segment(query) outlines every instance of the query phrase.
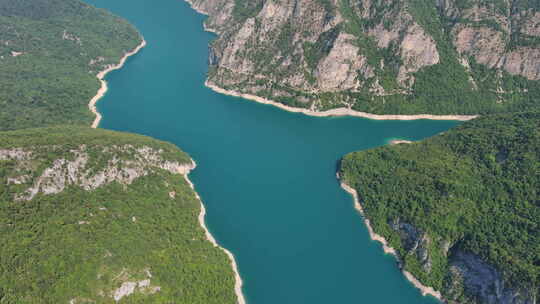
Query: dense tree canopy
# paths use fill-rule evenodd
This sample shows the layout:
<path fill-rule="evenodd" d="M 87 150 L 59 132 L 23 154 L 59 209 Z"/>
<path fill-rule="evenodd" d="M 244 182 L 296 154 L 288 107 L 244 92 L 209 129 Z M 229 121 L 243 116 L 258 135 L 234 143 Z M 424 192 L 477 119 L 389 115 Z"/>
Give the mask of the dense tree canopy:
<path fill-rule="evenodd" d="M 114 165 L 119 169 L 140 157 L 134 151 L 141 148 L 158 151 L 162 160 L 190 164 L 190 158 L 173 145 L 138 135 L 91 129 L 86 127 L 71 126 L 0 132 L 0 247 L 0 303 L 68 303 L 74 299 L 74 303 L 113 303 L 114 292 L 125 283 L 149 280 L 149 287 L 136 288 L 134 294 L 122 298 L 121 303 L 214 303 L 219 304 L 236 302 L 234 291 L 234 277 L 228 258 L 224 252 L 207 241 L 205 234 L 198 221 L 200 203 L 194 192 L 182 176 L 147 164 L 129 165 L 134 171 L 141 165 L 147 173 L 128 184 L 114 181 L 87 192 L 79 183 L 86 173 L 88 177 Z M 88 156 L 82 176 L 77 175 L 78 181 L 68 185 L 65 190 L 54 194 L 39 193 L 30 201 L 14 199 L 41 180 L 45 184 L 45 170 L 54 168 L 56 177 L 65 173 L 68 165 L 54 167 L 63 160 L 74 161 L 82 153 Z M 32 153 L 28 158 L 6 157 L 5 151 L 15 150 Z"/>
<path fill-rule="evenodd" d="M 89 101 L 96 93 L 100 85 L 95 75 L 109 64 L 117 63 L 126 51 L 133 49 L 140 43 L 141 38 L 135 28 L 126 21 L 103 10 L 92 7 L 78 0 L 41 0 L 33 1 L 5 0 L 0 2 L 0 108 L 0 130 L 10 130 L 66 123 L 78 123 L 89 125 L 94 118 L 87 107 Z"/>
<path fill-rule="evenodd" d="M 511 286 L 539 288 L 540 279 L 540 112 L 486 116 L 466 123 L 441 135 L 416 143 L 396 145 L 352 153 L 344 157 L 340 171 L 343 181 L 355 188 L 358 192 L 367 217 L 372 221 L 375 231 L 385 236 L 398 251 L 405 262 L 405 268 L 411 271 L 426 284 L 442 289 L 449 277 L 449 260 L 453 252 L 460 250 L 474 253 L 501 271 Z M 422 270 L 415 259 L 408 256 L 398 234 L 390 225 L 397 219 L 409 223 L 423 231 L 434 240 L 430 251 L 434 261 L 433 269 L 429 274 Z M 450 253 L 448 257 L 443 250 L 445 243 L 450 244 Z"/>

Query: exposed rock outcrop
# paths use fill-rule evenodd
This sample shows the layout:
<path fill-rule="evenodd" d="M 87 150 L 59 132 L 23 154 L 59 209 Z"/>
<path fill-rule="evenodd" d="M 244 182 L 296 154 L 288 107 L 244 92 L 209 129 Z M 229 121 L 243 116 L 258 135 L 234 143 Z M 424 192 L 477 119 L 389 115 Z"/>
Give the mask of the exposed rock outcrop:
<path fill-rule="evenodd" d="M 534 286 L 529 290 L 517 290 L 508 286 L 507 282 L 503 280 L 502 276 L 496 268 L 486 263 L 477 256 L 458 250 L 451 256 L 450 262 L 451 280 L 450 286 L 447 293 L 449 297 L 459 295 L 460 288 L 464 289 L 466 296 L 472 298 L 473 302 L 477 303 L 526 304 L 536 304 Z"/>
<path fill-rule="evenodd" d="M 432 266 L 432 262 L 431 258 L 429 254 L 429 248 L 431 241 L 427 234 L 418 229 L 412 225 L 401 221 L 397 218 L 391 225 L 392 229 L 399 233 L 404 249 L 410 254 L 416 255 L 417 259 L 421 264 L 423 268 L 427 273 L 431 272 Z"/>
<path fill-rule="evenodd" d="M 0 150 L 0 160 L 10 160 L 15 161 L 15 166 L 20 175 L 8 177 L 7 184 L 31 184 L 25 191 L 16 195 L 15 200 L 32 200 L 38 193 L 49 194 L 61 193 L 68 186 L 78 186 L 88 191 L 115 182 L 126 185 L 132 184 L 135 179 L 147 175 L 158 168 L 163 169 L 175 174 L 189 170 L 192 164 L 184 164 L 163 159 L 161 155 L 162 151 L 147 147 L 135 147 L 130 145 L 102 147 L 99 153 L 106 156 L 111 156 L 106 163 L 96 167 L 89 164 L 90 158 L 88 149 L 84 144 L 76 149 L 72 149 L 69 156 L 53 160 L 51 165 L 39 172 L 35 171 L 29 162 L 32 158 L 32 152 L 20 148 Z M 117 155 L 129 155 L 129 157 L 121 158 Z M 50 147 L 53 151 L 56 147 Z"/>
<path fill-rule="evenodd" d="M 536 304 L 535 293 L 535 287 L 517 289 L 510 286 L 496 267 L 485 262 L 480 257 L 451 246 L 451 242 L 443 241 L 441 248 L 444 254 L 449 257 L 449 271 L 447 285 L 442 294 L 448 303 L 475 303 L 498 304 Z M 402 244 L 408 255 L 415 255 L 416 260 L 420 263 L 424 272 L 428 274 L 432 271 L 432 260 L 430 250 L 436 250 L 431 247 L 432 241 L 428 235 L 412 225 L 402 221 L 399 218 L 390 223 L 390 227 L 399 234 Z M 528 284 L 520 283 L 521 287 Z M 401 266 L 407 269 L 407 265 Z M 402 256 L 401 261 L 406 258 Z"/>
<path fill-rule="evenodd" d="M 540 14 L 532 9 L 521 9 L 510 0 L 503 0 L 498 7 L 495 3 L 489 4 L 472 1 L 470 6 L 460 10 L 456 6 L 454 1 L 440 1 L 440 9 L 454 20 L 464 20 L 453 25 L 452 30 L 453 41 L 459 53 L 464 56 L 472 56 L 478 63 L 486 65 L 490 68 L 503 70 L 513 75 L 519 75 L 531 80 L 540 80 L 540 46 L 537 42 L 527 43 L 522 41 L 530 40 L 529 37 L 538 37 L 540 30 L 539 24 L 540 20 Z"/>
<path fill-rule="evenodd" d="M 205 23 L 207 29 L 219 34 L 218 39 L 212 43 L 209 60 L 210 64 L 209 84 L 243 93 L 250 94 L 317 111 L 341 107 L 365 108 L 358 103 L 365 102 L 350 94 L 374 97 L 384 105 L 384 96 L 393 95 L 408 96 L 417 94 L 415 86 L 418 76 L 432 66 L 474 61 L 492 69 L 534 80 L 540 80 L 540 44 L 532 38 L 540 36 L 540 13 L 521 7 L 508 0 L 493 3 L 477 0 L 470 0 L 464 3 L 453 0 L 440 0 L 428 3 L 409 0 L 375 1 L 293 0 L 258 0 L 254 1 L 210 0 L 189 0 L 194 8 L 210 16 Z M 484 89 L 477 84 L 485 78 L 475 79 L 477 66 L 466 65 L 461 75 L 454 76 L 466 81 L 456 89 L 472 92 Z M 497 95 L 504 95 L 503 90 L 496 90 Z"/>
<path fill-rule="evenodd" d="M 326 91 L 357 90 L 361 84 L 357 76 L 358 72 L 365 78 L 370 78 L 374 76 L 372 67 L 370 67 L 365 56 L 361 55 L 358 47 L 353 44 L 354 36 L 341 32 L 333 44 L 329 54 L 319 62 L 315 75 L 317 79 L 317 84 L 320 89 Z"/>
<path fill-rule="evenodd" d="M 150 295 L 160 291 L 162 287 L 151 284 L 152 275 L 149 269 L 145 269 L 137 272 L 127 269 L 123 269 L 120 273 L 116 274 L 112 283 L 119 284 L 118 288 L 106 292 L 101 290 L 96 293 L 102 298 L 109 298 L 117 302 L 121 301 L 124 298 L 128 297 L 133 294 L 138 294 Z M 89 298 L 75 297 L 70 300 L 69 304 L 95 303 L 97 301 Z M 143 278 L 140 281 L 133 278 L 136 275 Z M 98 280 L 102 278 L 101 274 L 98 275 Z"/>

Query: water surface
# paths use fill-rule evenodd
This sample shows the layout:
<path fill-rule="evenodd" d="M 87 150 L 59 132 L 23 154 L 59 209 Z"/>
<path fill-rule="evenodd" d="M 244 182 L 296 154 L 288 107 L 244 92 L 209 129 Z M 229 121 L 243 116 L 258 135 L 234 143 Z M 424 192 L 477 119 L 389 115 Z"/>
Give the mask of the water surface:
<path fill-rule="evenodd" d="M 195 159 L 199 167 L 190 175 L 207 208 L 207 221 L 209 228 L 218 241 L 235 255 L 244 281 L 244 292 L 250 304 L 273 304 L 304 303 L 316 304 L 365 303 L 389 304 L 400 303 L 437 303 L 434 299 L 422 296 L 399 272 L 393 257 L 384 255 L 378 243 L 371 241 L 360 217 L 354 210 L 351 197 L 340 188 L 335 176 L 337 162 L 344 154 L 385 144 L 390 138 L 421 139 L 455 126 L 456 122 L 434 121 L 375 121 L 357 118 L 316 118 L 287 112 L 273 107 L 215 93 L 203 86 L 207 69 L 208 44 L 215 36 L 202 30 L 203 16 L 196 13 L 180 0 L 87 0 L 91 4 L 108 9 L 132 22 L 146 38 L 148 46 L 129 60 L 124 68 L 108 74 L 109 92 L 97 105 L 104 118 L 100 126 L 108 129 L 140 133 L 175 143 Z"/>

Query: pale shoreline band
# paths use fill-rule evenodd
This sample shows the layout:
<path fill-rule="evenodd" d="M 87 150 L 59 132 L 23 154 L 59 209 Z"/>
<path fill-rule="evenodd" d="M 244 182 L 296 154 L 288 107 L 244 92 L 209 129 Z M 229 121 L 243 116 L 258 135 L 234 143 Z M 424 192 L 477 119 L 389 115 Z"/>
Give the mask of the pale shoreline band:
<path fill-rule="evenodd" d="M 188 166 L 179 170 L 179 173 L 183 175 L 185 179 L 193 190 L 202 207 L 198 218 L 200 225 L 205 232 L 206 239 L 211 242 L 214 246 L 218 247 L 225 252 L 231 262 L 231 266 L 235 275 L 235 293 L 239 304 L 246 304 L 244 296 L 242 292 L 242 280 L 239 274 L 237 264 L 233 254 L 228 250 L 220 246 L 219 245 L 206 227 L 205 220 L 206 209 L 188 176 L 189 172 L 196 167 L 196 163 L 192 160 L 191 166 Z M 134 49 L 123 56 L 119 63 L 115 65 L 111 65 L 96 75 L 100 82 L 101 86 L 97 93 L 90 101 L 88 106 L 92 113 L 96 114 L 96 117 L 91 126 L 93 128 L 97 128 L 103 116 L 97 111 L 96 105 L 97 101 L 103 97 L 108 90 L 107 83 L 104 79 L 107 73 L 121 68 L 129 57 L 139 52 L 142 48 L 146 46 L 146 41 L 143 39 L 141 43 Z"/>
<path fill-rule="evenodd" d="M 118 64 L 109 65 L 106 69 L 98 73 L 96 76 L 99 80 L 101 84 L 101 86 L 97 93 L 90 101 L 88 105 L 90 111 L 96 115 L 96 116 L 91 126 L 93 128 L 97 128 L 102 118 L 102 116 L 97 110 L 96 104 L 106 93 L 108 89 L 107 83 L 104 79 L 107 74 L 112 71 L 122 68 L 126 61 L 129 57 L 134 55 L 139 52 L 142 48 L 146 46 L 146 42 L 143 38 L 142 41 L 134 50 L 128 52 L 123 56 Z"/>
<path fill-rule="evenodd" d="M 200 197 L 196 191 L 194 185 L 189 178 L 188 175 L 191 170 L 195 169 L 196 165 L 195 161 L 192 160 L 192 164 L 187 170 L 179 171 L 183 176 L 195 193 L 196 197 L 200 201 L 201 210 L 198 217 L 199 223 L 205 232 L 206 238 L 209 241 L 216 247 L 217 247 L 224 251 L 228 257 L 231 263 L 232 268 L 235 275 L 235 293 L 237 297 L 238 304 L 246 304 L 244 296 L 242 292 L 242 286 L 243 282 L 241 278 L 239 273 L 237 264 L 234 255 L 227 249 L 219 245 L 208 229 L 205 222 L 206 209 Z"/>
<path fill-rule="evenodd" d="M 413 142 L 413 141 L 401 139 L 392 139 L 394 140 L 390 140 L 389 143 L 391 145 L 408 144 L 414 143 Z"/>
<path fill-rule="evenodd" d="M 478 117 L 478 115 L 433 115 L 429 114 L 407 115 L 383 115 L 361 112 L 346 108 L 338 108 L 320 112 L 308 109 L 288 106 L 265 98 L 250 94 L 241 93 L 236 91 L 223 89 L 215 84 L 211 83 L 208 80 L 204 83 L 207 87 L 218 93 L 242 98 L 258 102 L 264 104 L 272 105 L 290 112 L 301 113 L 306 115 L 319 117 L 340 116 L 349 116 L 365 118 L 376 120 L 418 120 L 422 119 L 435 120 L 448 120 L 467 121 Z"/>
<path fill-rule="evenodd" d="M 372 240 L 379 241 L 382 245 L 383 249 L 386 254 L 391 254 L 399 260 L 396 252 L 394 248 L 390 247 L 386 239 L 382 236 L 374 232 L 369 219 L 365 215 L 362 205 L 360 203 L 357 191 L 348 185 L 341 181 L 341 187 L 353 197 L 354 201 L 354 206 L 357 211 L 363 216 L 366 227 Z M 424 285 L 409 272 L 405 270 L 401 269 L 403 274 L 414 286 L 420 290 L 423 296 L 430 295 L 442 301 L 443 301 L 442 294 L 431 287 Z"/>

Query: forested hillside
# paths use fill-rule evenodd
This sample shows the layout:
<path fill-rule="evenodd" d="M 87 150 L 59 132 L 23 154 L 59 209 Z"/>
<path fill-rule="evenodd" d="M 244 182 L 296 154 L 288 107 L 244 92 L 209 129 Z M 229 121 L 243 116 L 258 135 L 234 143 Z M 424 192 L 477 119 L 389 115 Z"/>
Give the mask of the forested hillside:
<path fill-rule="evenodd" d="M 205 25 L 220 35 L 211 45 L 209 82 L 225 89 L 262 96 L 291 106 L 307 108 L 317 111 L 343 107 L 365 112 L 380 114 L 482 114 L 537 109 L 540 96 L 540 2 L 520 0 L 455 0 L 433 1 L 411 0 L 370 1 L 334 0 L 278 0 L 192 0 L 193 7 L 210 15 Z"/>
<path fill-rule="evenodd" d="M 0 130 L 21 130 L 0 132 L 0 271 L 0 303 L 12 304 L 29 303 L 200 303 L 236 303 L 235 279 L 228 255 L 208 240 L 198 218 L 202 208 L 196 194 L 181 174 L 186 174 L 194 167 L 190 157 L 173 145 L 138 135 L 91 129 L 90 124 L 94 118 L 88 108 L 88 103 L 100 86 L 95 74 L 112 64 L 116 64 L 125 53 L 140 44 L 142 38 L 130 23 L 103 10 L 89 6 L 78 0 L 1 0 L 0 5 Z"/>
<path fill-rule="evenodd" d="M 200 211 L 200 202 L 179 171 L 186 172 L 191 166 L 190 158 L 173 145 L 142 136 L 73 126 L 0 132 L 0 252 L 0 303 L 26 303 L 152 303 L 220 304 L 236 302 L 233 272 L 226 254 L 208 241 L 197 219 Z"/>
<path fill-rule="evenodd" d="M 69 123 L 89 125 L 94 118 L 87 106 L 89 101 L 96 93 L 100 86 L 96 74 L 110 64 L 117 63 L 124 53 L 136 47 L 141 41 L 141 37 L 134 27 L 126 21 L 103 10 L 94 8 L 78 0 L 1 0 L 0 8 L 0 130 L 6 130 Z"/>
<path fill-rule="evenodd" d="M 441 135 L 417 143 L 393 145 L 349 154 L 341 162 L 340 179 L 358 191 L 362 205 L 376 232 L 384 236 L 397 251 L 405 269 L 413 273 L 421 282 L 442 291 L 445 298 L 458 303 L 535 303 L 540 295 L 540 112 L 486 116 L 466 123 Z"/>

